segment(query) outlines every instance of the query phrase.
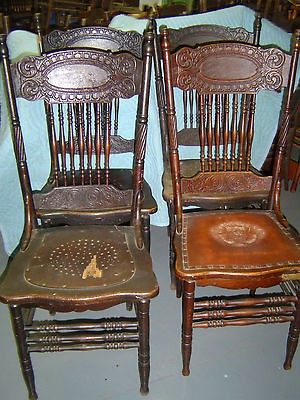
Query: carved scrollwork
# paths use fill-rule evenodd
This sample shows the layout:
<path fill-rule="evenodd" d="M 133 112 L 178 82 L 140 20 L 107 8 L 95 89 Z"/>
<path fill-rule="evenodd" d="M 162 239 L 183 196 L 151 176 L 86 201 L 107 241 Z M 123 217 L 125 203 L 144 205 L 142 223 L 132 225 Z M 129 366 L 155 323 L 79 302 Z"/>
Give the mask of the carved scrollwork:
<path fill-rule="evenodd" d="M 277 90 L 284 84 L 286 71 L 285 64 L 289 62 L 290 56 L 279 49 L 272 48 L 268 49 L 257 48 L 255 46 L 238 43 L 214 43 L 216 44 L 202 46 L 196 49 L 185 47 L 178 51 L 173 57 L 173 65 L 174 77 L 177 86 L 183 90 L 190 90 L 194 89 L 204 92 L 211 93 L 216 91 L 225 93 L 234 91 L 237 92 L 256 93 L 260 90 L 264 89 L 273 90 Z M 235 69 L 231 68 L 232 63 L 234 63 Z"/>
<path fill-rule="evenodd" d="M 129 52 L 140 58 L 142 57 L 142 48 L 143 36 L 137 32 L 131 31 L 120 31 L 116 29 L 98 26 L 100 27 L 82 27 L 65 31 L 55 30 L 51 32 L 45 37 L 43 38 L 44 46 L 47 51 L 51 50 L 64 49 L 70 47 L 91 47 L 105 49 L 107 48 L 116 51 L 124 50 Z"/>
<path fill-rule="evenodd" d="M 219 193 L 228 192 L 235 193 L 243 191 L 253 190 L 268 191 L 271 183 L 271 177 L 261 177 L 249 172 L 238 172 L 228 173 L 226 172 L 222 173 L 200 173 L 195 176 L 196 177 L 183 179 L 181 181 L 182 193 L 195 193 L 193 192 Z"/>
<path fill-rule="evenodd" d="M 113 204 L 116 207 L 129 207 L 130 209 L 132 198 L 132 190 L 126 190 L 122 191 L 110 186 L 102 185 L 97 187 L 89 186 L 80 186 L 56 188 L 47 194 L 37 194 L 34 199 L 35 205 L 39 210 L 49 210 L 53 209 L 60 210 L 69 209 L 71 204 L 75 208 L 83 210 L 95 210 L 103 208 L 111 208 Z"/>
<path fill-rule="evenodd" d="M 28 57 L 13 66 L 13 73 L 19 85 L 15 88 L 17 95 L 31 101 L 41 99 L 47 102 L 52 103 L 83 102 L 110 101 L 116 97 L 127 98 L 131 97 L 138 93 L 140 86 L 139 78 L 136 77 L 141 64 L 135 57 L 128 54 L 111 54 L 106 52 L 89 49 L 73 49 L 69 50 L 46 54 L 40 57 Z"/>

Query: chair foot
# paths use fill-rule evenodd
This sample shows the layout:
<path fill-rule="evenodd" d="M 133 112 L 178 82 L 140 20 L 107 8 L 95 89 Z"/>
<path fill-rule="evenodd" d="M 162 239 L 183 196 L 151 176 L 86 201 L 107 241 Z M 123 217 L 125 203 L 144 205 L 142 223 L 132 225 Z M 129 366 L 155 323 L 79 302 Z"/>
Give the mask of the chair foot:
<path fill-rule="evenodd" d="M 148 383 L 149 383 L 150 367 L 150 358 L 149 335 L 149 310 L 150 300 L 142 300 L 137 303 L 136 311 L 137 309 L 137 316 L 139 324 L 139 341 L 138 360 L 138 364 L 140 379 L 140 390 L 141 394 L 147 394 L 149 390 Z"/>
<path fill-rule="evenodd" d="M 182 371 L 182 375 L 185 376 L 189 376 L 190 374 L 190 370 L 188 369 L 183 369 Z"/>

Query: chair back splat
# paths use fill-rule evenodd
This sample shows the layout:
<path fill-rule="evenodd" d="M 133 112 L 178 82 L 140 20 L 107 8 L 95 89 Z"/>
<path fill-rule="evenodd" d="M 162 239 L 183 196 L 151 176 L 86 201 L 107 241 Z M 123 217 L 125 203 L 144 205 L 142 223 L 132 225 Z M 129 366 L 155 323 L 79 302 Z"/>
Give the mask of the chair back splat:
<path fill-rule="evenodd" d="M 175 229 L 173 240 L 175 255 L 175 273 L 182 289 L 182 342 L 183 374 L 188 376 L 192 345 L 192 333 L 194 328 L 284 322 L 291 321 L 284 368 L 290 368 L 299 334 L 300 309 L 299 305 L 300 251 L 299 235 L 282 214 L 280 208 L 280 194 L 285 150 L 290 118 L 291 104 L 300 47 L 300 30 L 296 31 L 292 55 L 274 47 L 263 48 L 240 42 L 222 42 L 192 47 L 184 46 L 172 53 L 167 28 L 162 31 L 162 46 L 168 122 L 169 150 L 174 201 Z M 258 134 L 255 130 L 254 116 L 259 103 L 255 101 L 260 90 L 271 91 L 286 90 L 278 127 L 278 137 L 273 172 L 266 187 L 251 164 L 251 154 L 254 134 Z M 193 105 L 198 117 L 199 152 L 193 161 L 198 167 L 193 171 L 183 170 L 179 155 L 178 132 L 178 120 L 175 99 L 177 89 L 187 92 L 196 91 L 198 100 Z M 209 298 L 196 298 L 195 286 L 210 286 L 238 291 L 250 289 L 249 295 L 240 292 L 230 297 L 220 296 Z M 248 203 L 262 190 L 268 201 L 265 208 L 241 206 L 240 199 L 244 198 Z M 278 284 L 281 291 L 256 295 L 256 288 L 270 288 Z M 194 200 L 197 205 L 202 201 L 202 210 L 183 211 L 183 205 L 193 205 Z M 213 202 L 215 207 L 208 207 Z"/>
<path fill-rule="evenodd" d="M 89 152 L 85 150 L 88 141 L 80 143 L 80 131 L 84 135 L 88 134 L 87 125 L 84 131 L 75 130 L 74 135 L 75 145 L 73 149 L 74 157 L 79 156 L 79 160 L 92 160 L 97 156 L 99 165 L 101 159 L 106 167 L 101 176 L 97 173 L 91 174 L 90 178 L 84 177 L 92 183 L 98 179 L 114 192 L 106 196 L 106 208 L 100 210 L 96 203 L 89 207 L 89 211 L 78 204 L 77 210 L 73 203 L 65 203 L 63 207 L 58 207 L 58 203 L 48 202 L 46 208 L 43 198 L 37 205 L 37 212 L 43 223 L 55 225 L 63 223 L 70 224 L 85 223 L 89 222 L 94 223 L 124 224 L 130 221 L 131 192 L 133 180 L 131 164 L 129 169 L 126 160 L 134 154 L 135 139 L 132 133 L 134 129 L 127 120 L 124 125 L 124 118 L 120 120 L 120 116 L 125 110 L 126 116 L 130 111 L 130 105 L 119 96 L 114 96 L 114 98 L 104 104 L 93 106 L 90 111 L 78 110 L 77 118 L 78 126 L 89 124 L 96 124 L 99 137 L 99 142 L 96 147 L 93 136 Z M 143 36 L 137 32 L 133 31 L 124 32 L 113 28 L 96 26 L 69 29 L 64 31 L 55 30 L 43 36 L 39 30 L 39 39 L 42 53 L 71 48 L 95 48 L 115 52 L 128 52 L 141 59 L 143 46 Z M 148 183 L 144 181 L 144 186 L 142 202 L 142 226 L 145 245 L 150 249 L 150 215 L 157 210 L 157 204 L 151 193 L 151 189 Z M 68 181 L 59 180 L 56 184 L 63 193 L 69 190 L 78 190 L 84 183 L 80 176 L 74 177 L 71 172 Z M 85 171 L 91 167 L 82 165 Z M 59 153 L 63 147 L 58 147 Z M 97 115 L 96 120 L 93 114 Z"/>
<path fill-rule="evenodd" d="M 158 292 L 158 285 L 152 269 L 151 257 L 144 243 L 141 215 L 142 211 L 144 162 L 148 124 L 148 108 L 153 47 L 153 36 L 149 31 L 144 38 L 142 59 L 124 51 L 116 53 L 90 48 L 76 48 L 56 51 L 38 56 L 29 56 L 10 66 L 5 35 L 0 35 L 0 44 L 5 81 L 12 126 L 12 138 L 25 209 L 25 229 L 20 245 L 15 251 L 0 279 L 0 301 L 9 305 L 22 370 L 30 400 L 37 400 L 33 368 L 30 356 L 31 352 L 78 350 L 138 348 L 138 361 L 141 393 L 147 393 L 150 369 L 149 342 L 149 302 Z M 49 148 L 51 155 L 51 173 L 46 186 L 40 191 L 33 192 L 30 177 L 31 169 L 27 166 L 26 141 L 23 137 L 22 124 L 18 114 L 20 105 L 19 97 L 30 102 L 43 100 L 49 131 Z M 110 130 L 110 115 L 111 103 L 117 98 L 130 101 L 134 96 L 138 97 L 135 108 L 134 158 L 130 182 L 124 187 L 114 186 L 114 175 L 109 172 Z M 122 303 L 134 306 L 134 315 L 116 316 L 109 318 L 84 318 L 54 319 L 43 321 L 36 320 L 35 309 L 41 308 L 52 312 L 68 312 L 101 311 Z M 82 213 L 82 221 L 68 225 L 41 222 L 41 211 L 52 213 L 51 208 L 69 215 Z M 122 209 L 126 209 L 131 223 L 124 226 L 118 226 L 111 223 L 97 225 L 97 218 L 117 214 L 122 221 Z M 111 204 L 111 197 L 115 202 L 115 209 Z M 90 219 L 90 209 L 94 213 Z"/>
<path fill-rule="evenodd" d="M 200 143 L 199 126 L 205 119 L 202 114 L 203 101 L 195 89 L 186 90 L 176 87 L 174 98 L 174 107 L 176 107 L 178 127 L 176 140 L 179 148 L 181 174 L 188 177 L 196 175 L 203 170 L 205 161 L 204 153 L 201 161 L 196 159 L 201 147 Z M 163 196 L 168 206 L 169 222 L 170 253 L 169 254 L 171 281 L 171 287 L 176 288 L 174 270 L 175 257 L 173 245 L 173 237 L 175 230 L 174 200 L 170 162 L 170 158 L 165 92 L 163 88 L 164 84 L 164 78 L 161 67 L 161 48 L 160 37 L 157 33 L 156 21 L 152 17 L 151 24 L 155 39 L 154 46 L 154 61 L 156 80 L 157 103 L 158 103 L 163 153 L 164 157 Z M 181 47 L 188 46 L 204 45 L 210 43 L 226 42 L 249 43 L 256 46 L 259 42 L 261 26 L 261 15 L 257 12 L 253 24 L 253 32 L 248 31 L 242 27 L 231 27 L 207 24 L 190 26 L 178 29 L 168 29 L 168 39 L 171 54 Z M 266 206 L 271 180 L 270 176 L 264 176 L 257 170 L 255 174 L 248 174 L 248 184 L 253 186 L 253 191 L 235 190 L 235 193 L 229 193 L 224 186 L 223 190 L 226 194 L 214 196 L 212 188 L 208 193 L 203 187 L 200 191 L 195 187 L 191 190 L 185 190 L 181 200 L 184 206 L 196 206 L 202 209 L 211 209 L 223 207 L 257 207 Z M 215 148 L 213 133 L 210 133 L 210 142 L 206 143 L 211 152 L 216 148 L 219 152 L 216 163 L 210 161 L 209 167 L 211 172 L 223 168 L 223 159 L 226 158 L 231 145 L 237 146 L 236 137 L 231 138 L 229 134 L 224 134 L 224 139 L 228 142 L 225 147 L 222 139 Z M 246 96 L 244 109 L 250 109 L 250 97 Z M 229 158 L 224 166 L 224 171 L 237 167 L 228 164 L 230 160 Z M 211 104 L 211 110 L 210 114 L 211 122 L 214 117 L 213 104 Z M 220 122 L 224 116 L 219 113 Z M 165 28 L 161 25 L 160 32 Z M 249 160 L 247 166 L 250 170 Z M 220 152 L 224 147 L 224 153 Z"/>

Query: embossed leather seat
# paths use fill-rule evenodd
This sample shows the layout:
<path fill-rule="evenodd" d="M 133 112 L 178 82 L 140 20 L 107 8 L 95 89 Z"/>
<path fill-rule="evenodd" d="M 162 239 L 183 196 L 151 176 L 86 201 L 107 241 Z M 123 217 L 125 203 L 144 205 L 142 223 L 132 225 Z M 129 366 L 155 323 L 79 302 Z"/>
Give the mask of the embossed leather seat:
<path fill-rule="evenodd" d="M 299 298 L 300 258 L 299 235 L 280 212 L 280 196 L 285 147 L 290 115 L 291 94 L 294 88 L 297 63 L 300 46 L 300 30 L 296 34 L 294 50 L 292 56 L 276 48 L 263 48 L 241 43 L 216 43 L 194 47 L 182 47 L 172 54 L 167 29 L 162 31 L 162 46 L 167 106 L 169 145 L 169 155 L 174 197 L 175 232 L 174 236 L 175 260 L 175 272 L 182 288 L 182 344 L 183 374 L 188 376 L 192 345 L 193 328 L 228 326 L 239 326 L 260 323 L 291 322 L 284 368 L 289 369 L 296 349 L 299 333 L 300 309 Z M 252 198 L 252 191 L 259 190 L 259 179 L 251 167 L 251 149 L 254 131 L 254 120 L 256 97 L 260 90 L 285 90 L 286 94 L 279 129 L 272 181 L 269 187 L 267 208 L 263 209 L 225 209 L 238 197 Z M 175 88 L 185 91 L 196 90 L 199 96 L 199 133 L 200 139 L 199 162 L 199 173 L 183 175 L 178 150 L 176 109 L 174 99 Z M 183 212 L 183 205 L 187 204 L 186 198 L 192 205 L 199 192 L 206 200 L 220 206 L 220 209 Z M 197 297 L 196 286 L 202 287 L 207 286 L 230 289 L 237 292 L 231 296 Z M 269 288 L 265 294 L 256 294 L 257 288 Z M 276 284 L 279 288 L 271 289 Z"/>
<path fill-rule="evenodd" d="M 141 207 L 143 196 L 143 171 L 147 129 L 147 120 L 152 54 L 152 34 L 145 36 L 143 58 L 139 59 L 127 52 L 118 54 L 94 49 L 73 49 L 58 51 L 40 56 L 30 56 L 10 66 L 4 35 L 0 35 L 0 44 L 12 123 L 12 136 L 24 202 L 25 216 L 25 225 L 23 237 L 0 280 L 0 300 L 9 305 L 23 374 L 31 400 L 37 399 L 34 377 L 30 354 L 36 352 L 78 350 L 138 348 L 138 358 L 141 392 L 147 393 L 150 363 L 149 354 L 149 302 L 158 292 L 158 285 L 152 269 L 151 257 L 143 241 L 141 214 Z M 67 185 L 68 180 L 81 182 L 75 189 L 67 191 L 66 202 L 73 200 L 81 202 L 89 214 L 89 205 L 97 203 L 100 210 L 106 207 L 107 197 L 114 196 L 120 202 L 130 200 L 131 226 L 86 224 L 67 226 L 40 225 L 36 205 L 43 196 L 39 198 L 32 193 L 29 171 L 26 160 L 26 153 L 18 111 L 17 98 L 24 98 L 30 101 L 43 100 L 51 129 L 49 138 L 52 160 L 53 191 L 50 196 L 54 202 L 61 198 L 59 182 Z M 136 109 L 135 155 L 132 176 L 133 184 L 121 196 L 118 190 L 107 190 L 106 164 L 102 160 L 99 113 L 104 104 L 108 104 L 117 96 L 127 98 L 138 96 L 139 100 Z M 68 319 L 57 318 L 50 321 L 40 321 L 35 318 L 35 309 L 40 308 L 54 312 L 66 312 L 101 311 L 122 303 L 134 304 L 135 314 L 108 318 L 72 318 L 68 313 Z M 65 119 L 58 118 L 60 131 L 53 122 L 56 108 L 60 117 L 66 110 Z M 84 114 L 93 124 L 83 125 Z M 92 162 L 92 146 L 95 151 L 95 158 Z M 60 133 L 58 137 L 54 134 L 56 127 Z M 66 172 L 66 164 L 70 165 L 70 171 Z M 85 161 L 89 168 L 83 169 Z M 78 145 L 78 158 L 75 150 Z"/>

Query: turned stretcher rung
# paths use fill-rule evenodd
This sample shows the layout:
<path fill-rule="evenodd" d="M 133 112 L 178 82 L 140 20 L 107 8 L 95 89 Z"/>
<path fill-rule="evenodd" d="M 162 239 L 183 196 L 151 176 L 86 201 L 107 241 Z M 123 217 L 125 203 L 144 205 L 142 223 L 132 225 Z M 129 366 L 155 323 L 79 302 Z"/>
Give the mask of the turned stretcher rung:
<path fill-rule="evenodd" d="M 237 307 L 260 306 L 266 305 L 271 306 L 276 306 L 281 304 L 294 303 L 298 300 L 295 296 L 289 296 L 278 294 L 273 295 L 267 296 L 241 297 L 236 297 L 226 298 L 222 297 L 210 298 L 199 300 L 195 300 L 194 305 L 195 309 L 205 308 L 206 309 L 210 308 L 212 309 L 216 308 L 231 307 Z"/>
<path fill-rule="evenodd" d="M 127 341 L 134 341 L 139 339 L 139 336 L 137 332 L 123 332 L 121 331 L 105 333 L 87 332 L 85 331 L 83 332 L 78 332 L 63 334 L 46 334 L 33 334 L 29 335 L 27 339 L 27 343 L 31 344 L 44 343 L 75 343 L 86 342 L 84 343 L 93 342 L 106 342 Z"/>
<path fill-rule="evenodd" d="M 135 348 L 139 347 L 139 342 L 106 342 L 104 343 L 78 343 L 72 344 L 74 343 L 60 344 L 28 344 L 28 348 L 30 352 L 52 352 L 73 351 L 84 351 L 101 349 L 108 350 L 114 350 Z"/>
<path fill-rule="evenodd" d="M 193 328 L 213 328 L 231 326 L 242 326 L 258 324 L 263 324 L 282 323 L 289 322 L 294 320 L 294 316 L 266 316 L 268 317 L 245 318 L 220 319 L 211 320 L 197 321 L 193 321 Z"/>
<path fill-rule="evenodd" d="M 291 314 L 295 312 L 295 307 L 292 305 L 288 306 L 282 306 L 258 307 L 250 308 L 220 309 L 196 311 L 194 313 L 194 320 L 199 319 L 212 319 L 221 318 L 240 317 L 263 316 L 265 315 L 270 316 L 284 315 Z"/>
<path fill-rule="evenodd" d="M 25 330 L 35 332 L 33 331 L 50 332 L 65 331 L 88 330 L 107 330 L 138 329 L 138 324 L 136 318 L 127 318 L 125 319 L 118 319 L 96 320 L 93 321 L 81 319 L 62 321 L 58 320 L 44 321 L 35 321 L 30 325 L 25 326 Z"/>

